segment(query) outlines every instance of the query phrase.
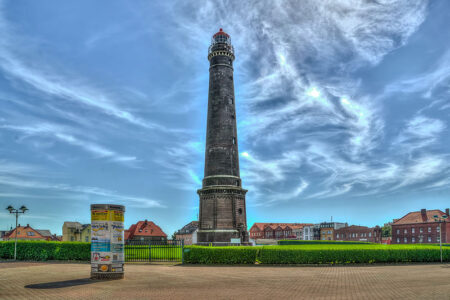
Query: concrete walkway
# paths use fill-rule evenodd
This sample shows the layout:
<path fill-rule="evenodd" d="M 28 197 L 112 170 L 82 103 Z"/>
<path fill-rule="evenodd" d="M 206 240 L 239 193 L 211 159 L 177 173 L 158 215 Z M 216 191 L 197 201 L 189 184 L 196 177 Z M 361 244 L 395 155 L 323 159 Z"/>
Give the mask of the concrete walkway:
<path fill-rule="evenodd" d="M 126 265 L 126 275 L 124 280 L 94 282 L 88 279 L 90 270 L 89 264 L 45 263 L 0 263 L 0 299 L 393 299 L 450 299 L 450 265 L 431 264 L 427 265 L 366 266 L 302 267 L 278 266 L 212 266 Z"/>

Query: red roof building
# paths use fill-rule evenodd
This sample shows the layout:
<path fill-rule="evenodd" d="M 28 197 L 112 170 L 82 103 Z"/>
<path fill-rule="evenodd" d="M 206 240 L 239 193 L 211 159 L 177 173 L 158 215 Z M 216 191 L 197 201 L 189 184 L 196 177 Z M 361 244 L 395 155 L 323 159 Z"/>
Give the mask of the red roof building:
<path fill-rule="evenodd" d="M 429 210 L 423 209 L 420 211 L 411 212 L 399 219 L 394 219 L 392 226 L 392 244 L 428 243 L 440 243 L 440 236 L 442 236 L 442 242 L 446 243 L 450 242 L 450 223 L 447 218 L 439 227 L 439 223 L 435 221 L 435 216 L 441 218 L 445 215 L 449 216 L 449 209 L 447 208 L 445 213 L 440 210 Z"/>
<path fill-rule="evenodd" d="M 132 225 L 129 229 L 124 231 L 124 237 L 125 241 L 159 241 L 166 240 L 167 236 L 161 229 L 161 228 L 151 221 L 146 220 L 144 221 L 140 221 L 137 223 Z"/>
<path fill-rule="evenodd" d="M 253 239 L 302 239 L 303 227 L 305 226 L 314 225 L 307 223 L 255 223 L 250 229 L 250 238 Z"/>
<path fill-rule="evenodd" d="M 33 240 L 58 241 L 56 235 L 52 235 L 49 230 L 36 229 L 32 228 L 28 223 L 27 226 L 20 226 L 20 223 L 17 228 L 13 229 L 7 233 L 3 236 L 3 240 L 12 240 L 16 238 L 16 229 L 17 231 L 17 239 L 20 240 Z"/>
<path fill-rule="evenodd" d="M 381 228 L 378 226 L 371 228 L 364 226 L 351 225 L 334 230 L 334 240 L 339 241 L 361 241 L 366 242 L 381 243 L 382 233 Z"/>

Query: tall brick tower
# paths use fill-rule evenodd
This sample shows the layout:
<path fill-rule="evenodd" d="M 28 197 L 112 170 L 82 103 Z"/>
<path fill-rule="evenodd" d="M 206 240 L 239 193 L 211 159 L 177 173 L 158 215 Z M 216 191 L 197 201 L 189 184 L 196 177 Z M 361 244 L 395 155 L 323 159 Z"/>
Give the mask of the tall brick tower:
<path fill-rule="evenodd" d="M 213 35 L 211 45 L 208 52 L 208 59 L 210 63 L 207 127 L 204 178 L 202 184 L 202 188 L 197 191 L 200 197 L 198 243 L 209 243 L 230 242 L 232 238 L 240 238 L 243 243 L 248 242 L 245 196 L 247 190 L 242 188 L 240 178 L 236 118 L 233 73 L 234 49 L 229 35 L 221 29 Z"/>

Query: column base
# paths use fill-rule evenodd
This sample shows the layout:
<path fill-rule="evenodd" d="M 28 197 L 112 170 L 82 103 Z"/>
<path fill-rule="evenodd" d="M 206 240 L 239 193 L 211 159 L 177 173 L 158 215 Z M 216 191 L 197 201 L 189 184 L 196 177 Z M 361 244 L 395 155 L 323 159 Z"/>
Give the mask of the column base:
<path fill-rule="evenodd" d="M 106 280 L 123 279 L 124 277 L 124 273 L 122 272 L 92 272 L 90 278 L 96 280 Z"/>
<path fill-rule="evenodd" d="M 223 230 L 216 229 L 218 230 L 199 230 L 197 233 L 197 244 L 211 243 L 215 245 L 220 245 L 220 243 L 227 243 L 227 244 L 231 243 L 231 239 L 239 239 L 240 237 L 239 232 L 240 231 L 231 229 L 229 230 Z"/>

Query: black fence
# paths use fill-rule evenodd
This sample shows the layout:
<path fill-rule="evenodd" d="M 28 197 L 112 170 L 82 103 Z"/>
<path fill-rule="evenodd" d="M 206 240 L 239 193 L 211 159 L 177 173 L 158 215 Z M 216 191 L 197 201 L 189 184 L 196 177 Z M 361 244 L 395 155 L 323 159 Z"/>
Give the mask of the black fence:
<path fill-rule="evenodd" d="M 129 241 L 125 243 L 125 262 L 183 262 L 183 256 L 184 240 L 166 240 L 164 241 Z"/>

